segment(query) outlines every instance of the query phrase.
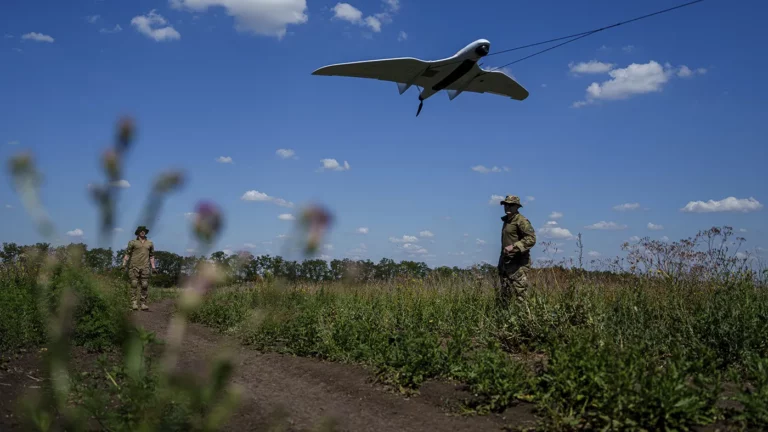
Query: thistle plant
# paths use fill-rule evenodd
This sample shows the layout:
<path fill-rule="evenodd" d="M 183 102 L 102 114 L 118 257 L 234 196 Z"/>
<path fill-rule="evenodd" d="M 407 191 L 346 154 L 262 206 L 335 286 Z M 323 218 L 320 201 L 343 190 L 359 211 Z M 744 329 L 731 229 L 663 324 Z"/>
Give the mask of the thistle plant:
<path fill-rule="evenodd" d="M 152 359 L 146 349 L 155 337 L 132 323 L 127 312 L 115 317 L 121 330 L 122 362 L 110 371 L 102 361 L 102 371 L 108 387 L 104 390 L 90 390 L 81 404 L 73 403 L 76 381 L 70 360 L 79 297 L 75 288 L 66 283 L 56 293 L 51 290 L 51 281 L 56 273 L 86 274 L 80 256 L 61 257 L 40 251 L 29 259 L 39 264 L 36 281 L 39 310 L 48 325 L 44 361 L 45 383 L 40 392 L 28 395 L 25 400 L 27 427 L 38 431 L 90 429 L 94 421 L 104 430 L 123 429 L 138 431 L 163 430 L 179 426 L 185 429 L 210 431 L 220 429 L 237 405 L 239 389 L 229 383 L 235 366 L 227 355 L 220 356 L 214 363 L 207 381 L 189 377 L 177 370 L 176 363 L 187 326 L 188 318 L 219 278 L 219 273 L 214 266 L 204 263 L 183 289 L 179 302 L 179 312 L 173 318 L 167 334 L 159 370 L 152 368 Z M 109 240 L 115 224 L 116 184 L 122 177 L 125 157 L 134 144 L 135 128 L 133 120 L 127 117 L 119 122 L 114 145 L 102 155 L 102 168 L 106 178 L 105 185 L 91 186 L 91 193 L 99 212 L 101 243 Z M 24 152 L 10 159 L 9 170 L 16 190 L 41 234 L 49 240 L 55 239 L 53 224 L 40 198 L 41 176 L 31 155 Z M 177 171 L 169 171 L 158 176 L 144 207 L 141 220 L 146 226 L 156 221 L 167 195 L 179 189 L 184 184 L 184 175 Z M 201 203 L 198 207 L 198 218 L 191 232 L 208 248 L 221 232 L 223 216 L 214 203 Z M 180 410 L 185 414 L 180 418 L 169 414 Z"/>

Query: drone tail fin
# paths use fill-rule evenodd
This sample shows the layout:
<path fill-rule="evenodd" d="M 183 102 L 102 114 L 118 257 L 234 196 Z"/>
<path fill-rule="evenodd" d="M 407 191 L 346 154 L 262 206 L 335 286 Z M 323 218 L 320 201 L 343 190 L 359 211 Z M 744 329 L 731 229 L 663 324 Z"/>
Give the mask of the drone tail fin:
<path fill-rule="evenodd" d="M 461 93 L 462 93 L 462 90 L 446 90 L 447 93 L 450 101 L 454 99 Z"/>
<path fill-rule="evenodd" d="M 398 82 L 397 84 L 399 92 L 401 95 L 411 86 L 411 84 L 401 83 Z"/>

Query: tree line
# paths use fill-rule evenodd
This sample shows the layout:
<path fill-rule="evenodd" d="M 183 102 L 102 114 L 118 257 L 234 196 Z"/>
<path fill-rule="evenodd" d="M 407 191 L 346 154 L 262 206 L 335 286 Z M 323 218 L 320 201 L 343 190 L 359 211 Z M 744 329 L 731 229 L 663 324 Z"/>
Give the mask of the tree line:
<path fill-rule="evenodd" d="M 255 256 L 249 252 L 229 254 L 219 250 L 207 256 L 183 256 L 167 251 L 155 251 L 155 262 L 156 268 L 151 277 L 151 285 L 159 287 L 175 287 L 184 278 L 193 274 L 199 263 L 207 261 L 217 264 L 226 274 L 226 283 L 246 283 L 279 278 L 293 282 L 318 282 L 339 280 L 346 277 L 360 283 L 382 280 L 390 280 L 401 277 L 422 279 L 431 276 L 467 276 L 496 275 L 496 267 L 485 263 L 466 268 L 443 266 L 431 268 L 426 263 L 406 260 L 398 262 L 384 257 L 378 263 L 368 260 L 335 259 L 329 262 L 321 259 L 309 259 L 298 261 L 287 260 L 280 256 L 264 255 Z M 0 260 L 5 265 L 22 262 L 33 253 L 54 254 L 61 258 L 79 257 L 80 264 L 98 274 L 112 274 L 119 277 L 128 277 L 122 269 L 122 262 L 126 249 L 90 248 L 83 242 L 54 247 L 47 243 L 37 243 L 33 245 L 19 245 L 15 243 L 3 243 Z"/>

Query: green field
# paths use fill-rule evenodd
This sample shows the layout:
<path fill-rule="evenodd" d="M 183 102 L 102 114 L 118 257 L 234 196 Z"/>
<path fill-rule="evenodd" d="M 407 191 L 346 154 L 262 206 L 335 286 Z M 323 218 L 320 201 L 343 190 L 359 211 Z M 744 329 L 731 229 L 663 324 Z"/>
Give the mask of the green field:
<path fill-rule="evenodd" d="M 647 241 L 629 248 L 629 261 L 633 252 L 655 250 L 655 258 L 634 262 L 635 271 L 592 271 L 556 266 L 536 268 L 532 276 L 533 289 L 527 302 L 500 311 L 494 304 L 495 276 L 491 268 L 434 271 L 389 261 L 375 264 L 367 277 L 351 262 L 338 275 L 316 282 L 312 276 L 276 277 L 269 272 L 250 281 L 231 282 L 239 278 L 242 256 L 225 257 L 217 263 L 218 281 L 188 317 L 237 339 L 241 344 L 257 349 L 366 365 L 397 392 L 415 392 L 426 379 L 445 379 L 468 384 L 476 396 L 464 402 L 465 413 L 484 414 L 521 403 L 534 403 L 543 429 L 683 430 L 697 425 L 718 424 L 741 428 L 768 428 L 768 290 L 762 275 L 713 248 L 697 254 L 683 253 L 685 241 L 663 245 Z M 128 308 L 127 284 L 110 269 L 88 267 L 88 258 L 69 249 L 48 254 L 64 257 L 46 280 L 48 309 L 55 312 L 66 287 L 72 289 L 79 301 L 73 313 L 72 342 L 91 351 L 110 352 L 123 345 L 125 330 L 119 317 Z M 6 259 L 0 274 L 0 338 L 3 352 L 39 346 L 50 338 L 40 304 L 41 270 L 22 255 L 7 259 L 12 247 L 6 244 Z M 126 413 L 148 404 L 134 395 L 124 399 Z M 157 381 L 147 381 L 138 386 L 144 392 L 160 399 Z M 727 229 L 702 232 L 701 238 L 727 239 Z M 155 290 L 153 298 L 176 296 L 178 290 Z M 129 383 L 131 374 L 119 375 Z M 112 421 L 127 422 L 125 415 Z M 84 391 L 75 384 L 70 391 Z"/>

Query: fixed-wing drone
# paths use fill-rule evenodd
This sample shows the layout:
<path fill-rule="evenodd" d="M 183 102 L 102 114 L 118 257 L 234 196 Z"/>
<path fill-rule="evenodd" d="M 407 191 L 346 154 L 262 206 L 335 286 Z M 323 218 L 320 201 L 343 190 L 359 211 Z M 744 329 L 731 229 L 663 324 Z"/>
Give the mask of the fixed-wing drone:
<path fill-rule="evenodd" d="M 484 70 L 478 65 L 478 61 L 490 53 L 490 42 L 485 39 L 479 39 L 469 44 L 452 56 L 441 60 L 427 61 L 410 57 L 362 61 L 330 65 L 315 70 L 311 75 L 337 76 L 365 78 L 396 82 L 401 95 L 413 85 L 421 88 L 418 98 L 419 99 L 418 116 L 423 106 L 423 101 L 442 90 L 447 91 L 450 101 L 463 92 L 489 93 L 507 97 L 520 101 L 525 100 L 530 93 L 512 78 L 499 70 Z"/>

